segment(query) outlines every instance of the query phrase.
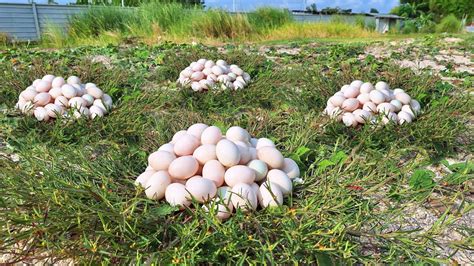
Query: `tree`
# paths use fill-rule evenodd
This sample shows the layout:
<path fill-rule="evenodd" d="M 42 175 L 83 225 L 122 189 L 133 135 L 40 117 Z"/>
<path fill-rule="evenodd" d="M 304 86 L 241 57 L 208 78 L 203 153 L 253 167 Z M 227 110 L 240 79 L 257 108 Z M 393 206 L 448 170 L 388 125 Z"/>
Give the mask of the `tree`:
<path fill-rule="evenodd" d="M 318 12 L 316 3 L 312 3 L 310 6 L 306 7 L 306 10 L 311 13 L 316 14 Z"/>
<path fill-rule="evenodd" d="M 369 13 L 379 13 L 379 11 L 375 8 L 371 8 Z"/>

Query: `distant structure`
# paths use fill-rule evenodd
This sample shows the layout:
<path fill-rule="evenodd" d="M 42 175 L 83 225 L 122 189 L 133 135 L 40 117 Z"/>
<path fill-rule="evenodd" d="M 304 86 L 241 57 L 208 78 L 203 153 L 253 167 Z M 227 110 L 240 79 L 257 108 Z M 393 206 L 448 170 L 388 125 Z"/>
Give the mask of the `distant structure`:
<path fill-rule="evenodd" d="M 388 14 L 368 13 L 367 15 L 375 17 L 376 26 L 376 30 L 381 33 L 385 33 L 389 32 L 392 28 L 395 28 L 397 24 L 403 20 L 405 18 L 396 15 Z"/>

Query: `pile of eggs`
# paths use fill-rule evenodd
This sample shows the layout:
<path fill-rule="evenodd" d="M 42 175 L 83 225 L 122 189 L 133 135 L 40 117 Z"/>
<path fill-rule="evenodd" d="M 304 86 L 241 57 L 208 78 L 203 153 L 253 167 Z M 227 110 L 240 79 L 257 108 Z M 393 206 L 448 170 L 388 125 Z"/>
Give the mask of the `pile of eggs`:
<path fill-rule="evenodd" d="M 197 92 L 220 88 L 224 89 L 232 89 L 236 90 L 245 88 L 249 83 L 251 79 L 249 74 L 245 72 L 238 66 L 233 64 L 229 66 L 224 60 L 218 60 L 215 62 L 212 60 L 200 59 L 196 62 L 192 62 L 190 66 L 181 71 L 179 78 L 177 81 L 181 86 L 185 87 L 190 86 L 192 90 Z"/>
<path fill-rule="evenodd" d="M 421 106 L 419 102 L 413 99 L 403 90 L 399 88 L 392 90 L 386 82 L 380 81 L 374 86 L 369 82 L 364 82 L 359 80 L 355 80 L 349 85 L 345 85 L 328 100 L 324 113 L 332 118 L 342 122 L 348 127 L 366 123 L 377 123 L 377 115 L 385 125 L 390 122 L 397 124 L 411 123 L 421 111 Z"/>
<path fill-rule="evenodd" d="M 112 98 L 104 92 L 93 83 L 82 84 L 79 78 L 75 76 L 69 76 L 66 81 L 63 77 L 51 75 L 46 75 L 41 79 L 35 79 L 31 85 L 21 92 L 16 106 L 22 113 L 32 115 L 39 121 L 47 121 L 51 118 L 55 118 L 59 116 L 67 117 L 71 115 L 76 118 L 83 116 L 93 119 L 96 117 L 102 117 L 112 108 Z"/>
<path fill-rule="evenodd" d="M 144 173 L 137 177 L 135 184 L 143 187 L 148 198 L 156 200 L 165 199 L 171 206 L 189 207 L 193 200 L 204 204 L 204 210 L 214 214 L 221 220 L 229 218 L 234 209 L 238 208 L 245 212 L 257 209 L 258 205 L 264 208 L 271 206 L 279 206 L 283 204 L 283 198 L 291 193 L 293 189 L 293 181 L 299 180 L 300 172 L 298 165 L 291 158 L 284 158 L 273 142 L 266 138 L 251 138 L 250 134 L 243 128 L 236 126 L 229 128 L 224 136 L 218 127 L 199 123 L 191 126 L 186 130 L 177 131 L 170 142 L 163 145 L 148 157 L 148 166 Z"/>

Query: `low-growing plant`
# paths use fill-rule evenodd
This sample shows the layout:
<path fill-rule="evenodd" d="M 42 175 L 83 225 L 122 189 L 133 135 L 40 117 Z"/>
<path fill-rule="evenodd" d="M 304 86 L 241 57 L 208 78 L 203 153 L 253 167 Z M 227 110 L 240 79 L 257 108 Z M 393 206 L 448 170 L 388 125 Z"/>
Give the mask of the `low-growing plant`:
<path fill-rule="evenodd" d="M 442 19 L 438 25 L 436 25 L 436 32 L 441 33 L 456 33 L 461 31 L 461 27 L 462 23 L 456 16 L 451 14 L 446 17 Z"/>

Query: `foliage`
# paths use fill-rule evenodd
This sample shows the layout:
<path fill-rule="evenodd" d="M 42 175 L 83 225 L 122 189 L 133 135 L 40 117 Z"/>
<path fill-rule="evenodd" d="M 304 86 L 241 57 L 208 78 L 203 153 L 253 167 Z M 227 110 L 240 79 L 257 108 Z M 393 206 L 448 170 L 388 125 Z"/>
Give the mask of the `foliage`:
<path fill-rule="evenodd" d="M 256 10 L 248 14 L 248 18 L 249 22 L 257 31 L 261 32 L 270 30 L 275 29 L 293 21 L 293 17 L 288 10 L 279 9 L 267 7 L 263 7 Z"/>
<path fill-rule="evenodd" d="M 454 1 L 450 0 L 402 0 L 400 5 L 392 9 L 390 13 L 407 17 L 414 18 L 418 17 L 422 14 L 427 14 L 433 16 L 434 21 L 439 22 L 443 18 L 453 13 L 458 19 L 462 19 L 466 17 L 468 19 L 472 19 L 474 12 L 474 1 L 468 0 L 458 0 Z"/>
<path fill-rule="evenodd" d="M 375 8 L 371 8 L 369 12 L 370 13 L 379 13 L 379 11 Z"/>
<path fill-rule="evenodd" d="M 361 28 L 366 28 L 365 16 L 361 15 L 359 15 L 355 17 L 355 25 Z"/>
<path fill-rule="evenodd" d="M 134 7 L 149 3 L 170 4 L 180 4 L 193 7 L 196 6 L 203 6 L 205 1 L 199 0 L 123 0 L 124 6 L 130 7 Z M 76 0 L 76 4 L 86 5 L 90 4 L 94 5 L 107 6 L 111 5 L 114 6 L 122 6 L 122 0 Z"/>
<path fill-rule="evenodd" d="M 307 11 L 314 14 L 318 13 L 318 11 L 316 3 L 312 3 L 312 4 L 307 7 L 306 6 L 306 11 Z"/>
<path fill-rule="evenodd" d="M 457 16 L 453 15 L 449 15 L 441 20 L 441 21 L 436 27 L 436 32 L 441 33 L 445 32 L 450 33 L 455 33 L 460 32 L 462 28 L 462 24 L 460 20 L 455 17 Z"/>

